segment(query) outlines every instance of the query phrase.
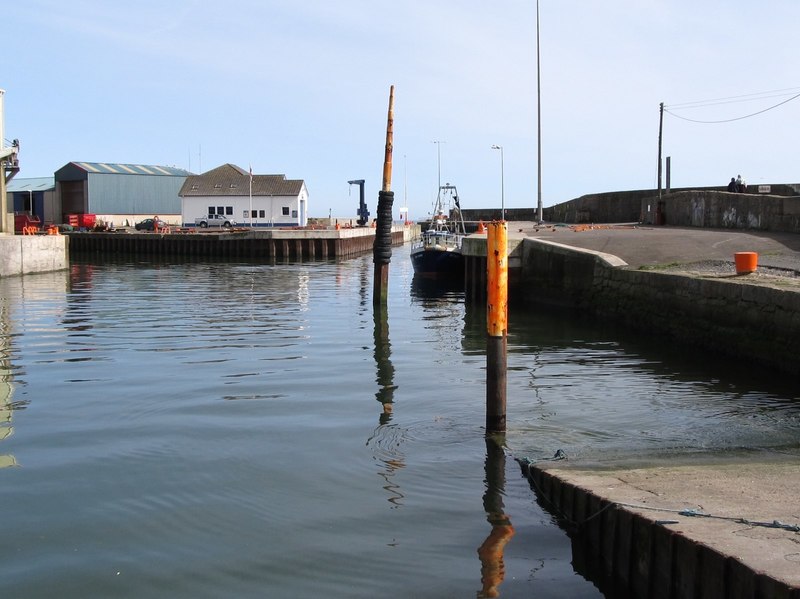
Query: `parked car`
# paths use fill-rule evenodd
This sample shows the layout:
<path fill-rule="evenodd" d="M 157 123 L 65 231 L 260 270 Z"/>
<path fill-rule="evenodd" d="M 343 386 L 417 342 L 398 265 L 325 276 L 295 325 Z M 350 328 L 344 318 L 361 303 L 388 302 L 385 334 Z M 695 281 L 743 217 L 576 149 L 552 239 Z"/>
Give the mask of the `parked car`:
<path fill-rule="evenodd" d="M 141 221 L 135 225 L 135 230 L 154 231 L 154 223 L 155 219 L 151 218 L 148 218 Z M 159 229 L 161 229 L 169 226 L 166 222 L 160 219 L 157 219 L 157 225 Z"/>
<path fill-rule="evenodd" d="M 236 225 L 235 221 L 232 217 L 218 214 L 209 214 L 209 215 L 195 219 L 195 225 L 202 228 L 206 228 L 210 226 L 220 226 L 225 228 L 229 228 Z"/>

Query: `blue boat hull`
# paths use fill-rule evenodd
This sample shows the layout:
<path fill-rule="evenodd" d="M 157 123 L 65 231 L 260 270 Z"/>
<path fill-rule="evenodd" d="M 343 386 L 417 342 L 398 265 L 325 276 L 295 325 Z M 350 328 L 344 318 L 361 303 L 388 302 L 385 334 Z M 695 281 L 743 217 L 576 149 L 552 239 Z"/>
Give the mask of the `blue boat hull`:
<path fill-rule="evenodd" d="M 425 278 L 448 279 L 456 279 L 464 277 L 464 257 L 460 250 L 450 251 L 429 248 L 412 251 L 411 256 L 412 265 L 414 269 L 415 275 Z"/>

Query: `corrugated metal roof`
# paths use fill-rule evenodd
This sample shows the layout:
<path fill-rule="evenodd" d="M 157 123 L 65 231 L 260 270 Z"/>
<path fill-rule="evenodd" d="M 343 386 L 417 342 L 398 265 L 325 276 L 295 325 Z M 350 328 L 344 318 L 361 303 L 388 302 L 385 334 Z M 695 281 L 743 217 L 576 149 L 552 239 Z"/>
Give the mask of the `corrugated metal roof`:
<path fill-rule="evenodd" d="M 72 162 L 72 164 L 85 171 L 90 173 L 111 174 L 161 175 L 176 176 L 188 176 L 192 174 L 188 171 L 180 168 L 168 166 L 139 165 L 129 164 L 105 163 L 83 162 Z"/>
<path fill-rule="evenodd" d="M 34 191 L 50 191 L 55 189 L 55 181 L 54 177 L 40 177 L 36 178 L 15 178 L 10 181 L 7 186 L 7 192 Z"/>
<path fill-rule="evenodd" d="M 179 193 L 181 197 L 204 196 L 247 196 L 250 192 L 250 177 L 249 172 L 235 165 L 226 164 L 199 175 L 191 175 L 187 177 Z M 287 180 L 284 174 L 276 175 L 253 175 L 252 192 L 254 196 L 298 196 L 301 192 L 304 185 L 304 180 Z"/>

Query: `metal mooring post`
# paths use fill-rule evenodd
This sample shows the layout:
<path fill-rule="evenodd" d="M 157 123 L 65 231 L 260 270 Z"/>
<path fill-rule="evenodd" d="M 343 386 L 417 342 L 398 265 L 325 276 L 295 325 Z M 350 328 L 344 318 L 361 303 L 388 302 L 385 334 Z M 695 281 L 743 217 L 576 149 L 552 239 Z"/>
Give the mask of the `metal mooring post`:
<path fill-rule="evenodd" d="M 508 288 L 507 223 L 494 221 L 489 225 L 487 233 L 487 368 L 486 411 L 486 434 L 505 433 L 506 429 L 507 348 Z"/>
<path fill-rule="evenodd" d="M 393 119 L 394 87 L 393 84 L 390 88 L 386 135 L 385 155 L 383 173 L 382 189 L 379 193 L 376 228 L 373 249 L 374 275 L 373 306 L 386 305 L 388 297 L 388 272 L 392 249 L 392 212 L 394 195 L 391 189 L 393 138 Z"/>

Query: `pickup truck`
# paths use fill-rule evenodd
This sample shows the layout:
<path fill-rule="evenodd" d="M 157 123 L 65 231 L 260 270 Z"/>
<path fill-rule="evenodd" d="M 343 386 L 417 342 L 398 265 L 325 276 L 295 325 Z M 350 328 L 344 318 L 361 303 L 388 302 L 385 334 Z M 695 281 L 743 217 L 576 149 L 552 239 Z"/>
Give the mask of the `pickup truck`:
<path fill-rule="evenodd" d="M 195 225 L 202 228 L 206 228 L 210 226 L 218 226 L 226 228 L 229 228 L 236 225 L 236 223 L 232 217 L 218 214 L 213 214 L 203 217 L 195 218 Z"/>

